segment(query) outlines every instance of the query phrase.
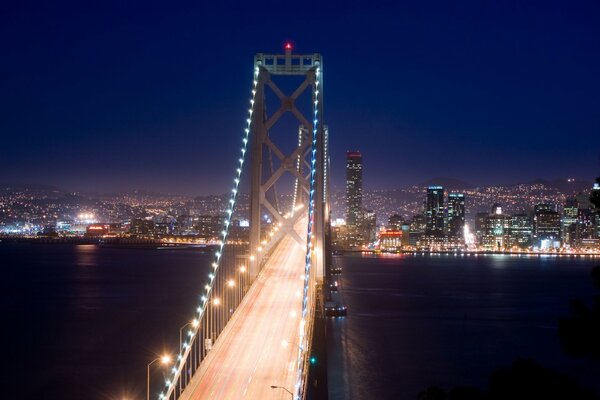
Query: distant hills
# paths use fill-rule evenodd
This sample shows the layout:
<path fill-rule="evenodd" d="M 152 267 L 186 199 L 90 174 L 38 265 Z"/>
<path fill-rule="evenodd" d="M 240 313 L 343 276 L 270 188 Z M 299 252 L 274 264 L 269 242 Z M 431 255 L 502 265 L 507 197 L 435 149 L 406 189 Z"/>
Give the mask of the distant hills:
<path fill-rule="evenodd" d="M 486 187 L 512 187 L 522 185 L 534 185 L 538 184 L 543 185 L 549 188 L 555 189 L 565 194 L 575 193 L 590 189 L 594 182 L 590 180 L 572 179 L 558 179 L 550 180 L 538 178 L 532 181 L 506 184 L 491 184 L 480 186 L 474 185 L 468 182 L 459 179 L 446 177 L 440 177 L 438 178 L 430 179 L 413 186 L 419 186 L 425 188 L 429 186 L 439 185 L 450 191 L 470 189 Z"/>
<path fill-rule="evenodd" d="M 473 188 L 476 186 L 461 180 L 453 178 L 441 177 L 425 181 L 415 186 L 429 187 L 427 186 L 441 186 L 448 190 L 453 190 L 468 189 Z"/>
<path fill-rule="evenodd" d="M 0 183 L 0 193 L 5 194 L 20 192 L 25 192 L 35 196 L 54 197 L 59 197 L 64 196 L 67 192 L 60 188 L 52 185 L 40 184 L 20 184 Z"/>
<path fill-rule="evenodd" d="M 489 187 L 498 187 L 509 188 L 521 185 L 542 185 L 550 189 L 554 189 L 566 195 L 589 190 L 593 184 L 593 180 L 569 179 L 556 179 L 552 180 L 542 179 L 536 179 L 532 181 L 506 184 L 491 184 L 480 186 L 475 185 L 471 183 L 460 179 L 448 177 L 437 177 L 409 186 L 424 188 L 435 185 L 444 187 L 448 191 L 456 191 L 474 189 L 479 189 Z M 7 194 L 21 192 L 25 192 L 33 195 L 54 198 L 62 197 L 73 193 L 57 186 L 44 184 L 28 184 L 0 183 L 0 194 Z M 104 193 L 79 193 L 79 195 L 98 197 L 115 196 L 121 194 L 127 194 L 137 196 L 157 197 L 168 196 L 175 197 L 179 195 L 171 193 L 163 193 L 146 190 L 130 190 L 130 191 L 119 193 L 112 192 Z M 409 188 L 399 187 L 401 188 L 386 189 L 383 191 L 402 191 Z M 201 198 L 215 196 L 221 196 L 220 194 L 197 196 Z"/>

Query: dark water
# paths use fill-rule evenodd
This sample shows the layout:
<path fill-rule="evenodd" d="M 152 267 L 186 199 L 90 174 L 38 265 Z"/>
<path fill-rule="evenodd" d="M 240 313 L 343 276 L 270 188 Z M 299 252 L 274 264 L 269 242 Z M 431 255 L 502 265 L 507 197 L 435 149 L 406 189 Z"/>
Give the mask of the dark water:
<path fill-rule="evenodd" d="M 179 342 L 178 328 L 190 318 L 206 273 L 207 255 L 187 250 L 163 250 L 98 248 L 94 245 L 50 245 L 0 244 L 0 254 L 2 321 L 2 352 L 3 376 L 2 399 L 77 400 L 146 399 L 146 365 L 157 353 L 164 350 L 177 351 Z M 152 381 L 163 388 L 161 372 L 156 371 Z"/>
<path fill-rule="evenodd" d="M 492 255 L 475 257 L 427 256 L 374 257 L 348 256 L 336 259 L 343 268 L 341 293 L 349 311 L 348 317 L 330 321 L 329 356 L 329 376 L 330 399 L 416 399 L 418 392 L 433 384 L 448 389 L 461 384 L 485 387 L 492 371 L 500 367 L 509 366 L 516 357 L 531 358 L 543 365 L 574 377 L 580 384 L 600 390 L 600 361 L 573 360 L 562 351 L 557 335 L 557 318 L 568 313 L 568 301 L 575 296 L 589 301 L 595 292 L 590 276 L 590 268 L 600 263 L 600 258 L 528 258 Z"/>
<path fill-rule="evenodd" d="M 570 374 L 585 383 L 595 382 L 600 373 L 598 364 L 573 360 L 562 353 L 556 335 L 556 319 L 567 312 L 568 300 L 576 295 L 588 299 L 594 294 L 588 270 L 600 260 L 558 258 L 530 259 L 502 257 L 457 258 L 450 256 L 408 256 L 399 258 L 344 257 L 340 259 L 343 268 L 342 293 L 349 310 L 349 317 L 331 322 L 331 399 L 415 399 L 418 391 L 433 384 L 449 387 L 460 384 L 484 386 L 493 369 L 510 363 L 516 356 L 525 356 Z M 146 363 L 164 350 L 176 351 L 178 344 L 178 330 L 191 316 L 207 271 L 209 256 L 189 250 L 109 249 L 92 246 L 0 244 L 3 388 L 0 398 L 13 399 L 72 400 L 145 399 Z M 162 386 L 160 371 L 155 371 L 152 382 Z"/>

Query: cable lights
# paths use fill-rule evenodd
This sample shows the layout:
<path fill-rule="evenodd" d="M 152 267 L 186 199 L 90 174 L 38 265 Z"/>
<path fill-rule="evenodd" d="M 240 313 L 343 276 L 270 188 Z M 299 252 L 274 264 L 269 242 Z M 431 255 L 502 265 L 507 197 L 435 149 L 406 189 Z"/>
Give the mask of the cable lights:
<path fill-rule="evenodd" d="M 293 216 L 295 211 L 298 191 L 298 186 L 299 182 L 298 177 L 296 177 L 294 187 L 294 192 L 293 196 L 292 209 L 290 213 L 292 217 Z M 302 154 L 298 154 L 296 162 L 296 171 L 300 173 L 300 164 L 301 160 L 304 155 L 304 152 L 300 153 Z M 298 147 L 302 147 L 302 137 L 303 133 L 302 128 L 299 128 L 298 135 Z"/>
<path fill-rule="evenodd" d="M 229 231 L 231 220 L 236 203 L 236 199 L 249 139 L 254 104 L 259 73 L 259 66 L 255 64 L 252 94 L 242 141 L 241 156 L 237 161 L 238 165 L 235 170 L 234 187 L 232 188 L 224 223 L 224 228 L 221 232 L 221 238 L 218 243 L 219 248 L 214 255 L 215 259 L 211 265 L 214 271 L 208 275 L 209 281 L 205 286 L 205 293 L 200 297 L 201 303 L 196 309 L 196 314 L 192 321 L 192 329 L 188 331 L 188 340 L 182 344 L 184 351 L 177 356 L 177 361 L 171 370 L 172 376 L 165 379 L 166 388 L 159 394 L 158 399 L 163 400 L 170 399 L 176 388 L 176 383 L 182 376 L 182 372 L 195 340 L 201 327 L 200 323 L 209 303 L 216 274 L 219 269 L 223 251 Z M 305 270 L 302 277 L 304 282 L 303 293 L 298 291 L 297 295 L 303 295 L 301 319 L 299 325 L 298 373 L 295 388 L 294 399 L 299 400 L 303 377 L 303 362 L 305 350 L 304 343 L 309 296 L 309 281 L 313 250 L 313 234 L 316 174 L 317 152 L 319 90 L 321 82 L 321 72 L 319 63 L 316 63 L 314 90 L 313 123 L 313 131 L 311 147 L 311 162 L 308 219 Z M 269 234 L 269 240 L 274 240 L 274 233 L 280 229 L 276 225 Z M 302 206 L 295 207 L 296 190 L 294 190 L 294 202 L 292 213 Z M 255 256 L 250 254 L 249 260 L 254 262 Z M 299 132 L 299 146 L 302 140 L 301 132 Z M 245 272 L 245 267 L 240 267 L 240 272 Z M 264 249 L 260 246 L 256 249 L 260 252 Z M 228 281 L 229 286 L 235 282 Z"/>
<path fill-rule="evenodd" d="M 226 241 L 232 216 L 236 201 L 237 194 L 249 138 L 256 92 L 256 88 L 258 83 L 259 69 L 258 65 L 255 65 L 253 79 L 253 83 L 252 96 L 250 102 L 251 107 L 248 110 L 248 115 L 242 141 L 241 155 L 237 161 L 238 165 L 235 171 L 234 186 L 231 192 L 231 196 L 228 203 L 227 216 L 224 223 L 224 228 L 221 233 L 221 239 L 219 242 L 219 249 L 215 254 L 215 260 L 212 264 L 215 273 L 209 274 L 209 283 L 205 285 L 205 293 L 201 297 L 201 303 L 196 310 L 197 315 L 192 319 L 195 321 L 200 321 L 206 309 L 213 287 L 214 278 L 219 268 L 222 254 Z M 175 384 L 180 377 L 187 358 L 192 348 L 191 343 L 196 337 L 201 324 L 198 323 L 188 332 L 189 340 L 183 344 L 184 352 L 179 354 L 177 358 L 178 361 L 172 369 L 172 377 L 166 379 L 166 394 L 163 390 L 158 397 L 161 400 L 168 399 L 176 388 Z"/>
<path fill-rule="evenodd" d="M 302 383 L 303 369 L 303 365 L 302 361 L 306 350 L 303 345 L 308 307 L 309 283 L 309 277 L 311 266 L 314 214 L 314 203 L 315 183 L 317 152 L 318 118 L 319 88 L 321 76 L 320 68 L 318 65 L 315 72 L 314 105 L 313 110 L 314 117 L 313 122 L 313 131 L 311 147 L 311 161 L 310 184 L 309 200 L 308 221 L 306 252 L 302 312 L 300 324 L 298 359 L 298 372 L 295 387 L 294 399 L 299 400 Z"/>

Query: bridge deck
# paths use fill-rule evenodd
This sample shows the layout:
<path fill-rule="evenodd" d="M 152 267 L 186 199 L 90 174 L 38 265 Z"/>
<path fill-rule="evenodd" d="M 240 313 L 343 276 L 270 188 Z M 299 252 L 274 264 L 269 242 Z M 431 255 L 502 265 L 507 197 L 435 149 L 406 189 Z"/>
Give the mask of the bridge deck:
<path fill-rule="evenodd" d="M 207 357 L 180 399 L 185 400 L 212 399 L 226 400 L 253 399 L 291 399 L 290 394 L 281 389 L 270 389 L 271 385 L 282 386 L 293 392 L 298 351 L 298 337 L 303 283 L 301 276 L 304 270 L 305 248 L 286 235 L 275 249 L 257 279 Z M 306 237 L 306 218 L 296 225 L 296 229 L 302 238 Z"/>

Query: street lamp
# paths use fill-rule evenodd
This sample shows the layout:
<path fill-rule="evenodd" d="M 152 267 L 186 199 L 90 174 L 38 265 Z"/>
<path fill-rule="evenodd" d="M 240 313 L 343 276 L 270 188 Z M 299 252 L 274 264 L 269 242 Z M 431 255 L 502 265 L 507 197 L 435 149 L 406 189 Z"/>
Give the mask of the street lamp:
<path fill-rule="evenodd" d="M 193 328 L 197 328 L 201 322 L 197 319 L 193 319 L 193 320 L 187 323 L 180 327 L 179 333 L 180 338 L 179 345 L 179 354 L 181 355 L 183 352 L 183 331 L 186 327 L 190 326 Z M 192 348 L 191 358 L 193 363 L 195 354 Z M 189 334 L 190 336 L 194 334 L 190 330 Z M 181 388 L 182 382 L 180 379 L 180 390 Z M 192 344 L 190 340 L 190 345 Z"/>
<path fill-rule="evenodd" d="M 180 354 L 182 350 L 182 346 L 183 334 L 182 336 L 183 328 L 184 330 L 187 326 L 191 326 L 194 328 L 198 327 L 199 323 L 200 322 L 196 319 L 193 320 L 187 323 L 180 327 L 179 334 L 180 332 L 180 343 L 179 341 L 180 347 Z"/>
<path fill-rule="evenodd" d="M 212 304 L 212 307 L 208 310 L 207 321 L 207 327 L 209 339 L 211 340 L 211 346 L 214 341 L 213 334 L 213 329 L 216 330 L 216 325 L 220 325 L 220 319 L 217 313 L 216 308 L 221 304 L 221 300 L 218 298 L 213 298 L 207 302 L 207 306 Z"/>
<path fill-rule="evenodd" d="M 171 360 L 171 356 L 167 354 L 165 354 L 160 357 L 156 358 L 150 362 L 147 366 L 147 400 L 151 399 L 150 398 L 150 369 L 151 365 L 155 363 L 160 361 L 165 366 L 170 364 Z"/>
<path fill-rule="evenodd" d="M 288 393 L 289 393 L 292 399 L 294 398 L 293 393 L 286 388 L 281 386 L 271 385 L 271 389 L 280 389 L 284 390 Z"/>
<path fill-rule="evenodd" d="M 234 279 L 230 279 L 226 281 L 226 283 L 227 287 L 231 290 L 227 293 L 227 301 L 229 310 L 229 314 L 233 313 L 234 308 L 237 304 L 238 303 L 238 299 L 237 290 L 235 290 L 236 284 L 235 280 Z M 228 315 L 227 320 L 229 317 Z"/>

